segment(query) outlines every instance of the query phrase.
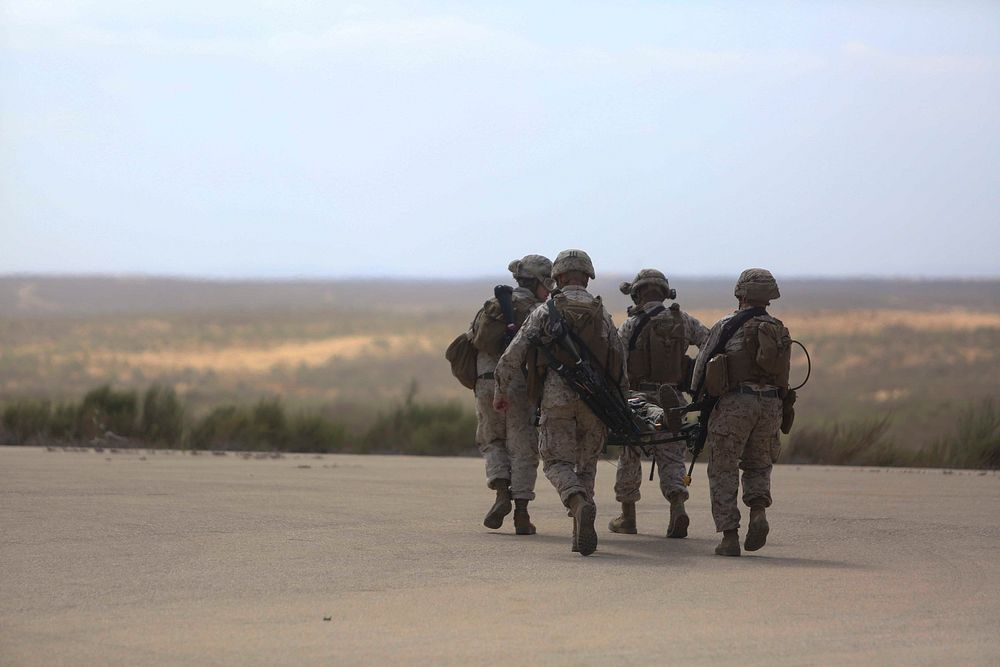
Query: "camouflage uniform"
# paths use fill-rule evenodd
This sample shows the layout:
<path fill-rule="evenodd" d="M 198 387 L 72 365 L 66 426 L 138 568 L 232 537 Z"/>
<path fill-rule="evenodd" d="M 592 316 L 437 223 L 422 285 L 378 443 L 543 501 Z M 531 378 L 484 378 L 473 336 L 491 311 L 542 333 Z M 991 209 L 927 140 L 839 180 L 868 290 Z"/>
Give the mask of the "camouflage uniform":
<path fill-rule="evenodd" d="M 533 425 L 534 407 L 527 398 L 527 389 L 523 373 L 512 378 L 508 391 L 510 407 L 505 413 L 495 410 L 492 405 L 495 391 L 494 373 L 497 365 L 497 358 L 481 350 L 477 356 L 477 370 L 479 377 L 476 383 L 475 392 L 478 423 L 476 435 L 477 445 L 485 460 L 488 488 L 495 489 L 497 480 L 509 480 L 512 499 L 535 499 L 534 489 L 539 459 L 537 431 Z M 536 306 L 539 302 L 531 291 L 522 287 L 513 289 L 513 299 L 518 300 L 528 300 Z"/>
<path fill-rule="evenodd" d="M 684 481 L 686 475 L 685 460 L 686 445 L 682 442 L 653 446 L 654 459 L 659 475 L 661 492 L 665 498 L 672 501 L 688 499 L 688 491 Z M 623 503 L 635 503 L 641 499 L 640 487 L 642 479 L 641 459 L 638 453 L 631 448 L 621 448 L 615 486 L 616 499 Z M 692 316 L 681 311 L 684 322 L 685 339 L 689 346 L 694 345 L 701 348 L 708 336 L 708 329 Z M 619 337 L 625 344 L 631 337 L 635 326 L 639 319 L 639 312 L 634 312 L 622 325 L 619 331 Z M 659 400 L 657 393 L 651 389 L 647 391 L 631 391 L 631 397 L 640 397 L 654 404 Z M 642 310 L 648 312 L 661 306 L 662 302 L 654 301 L 643 304 Z"/>
<path fill-rule="evenodd" d="M 742 469 L 743 502 L 751 508 L 750 531 L 758 527 L 755 546 L 750 545 L 752 538 L 749 532 L 746 547 L 749 551 L 761 547 L 768 531 L 763 510 L 771 505 L 770 476 L 780 450 L 779 433 L 782 417 L 782 399 L 776 396 L 785 388 L 771 384 L 755 382 L 742 382 L 718 400 L 709 420 L 707 441 L 708 459 L 707 473 L 709 479 L 712 511 L 717 531 L 735 536 L 741 520 L 737 497 Z M 723 326 L 733 317 L 756 304 L 750 303 L 714 324 L 696 362 L 691 383 L 697 387 L 702 383 L 711 352 L 719 342 Z M 746 285 L 762 285 L 767 298 L 758 299 L 759 306 L 780 295 L 771 273 L 761 269 L 749 269 L 742 274 L 737 284 L 736 295 L 741 297 L 746 295 Z M 726 343 L 724 351 L 727 356 L 746 352 L 745 328 L 741 326 Z M 730 543 L 727 551 L 725 538 L 716 552 L 722 555 L 739 555 L 739 542 Z M 781 323 L 765 315 L 768 320 Z"/>
<path fill-rule="evenodd" d="M 590 411 L 576 393 L 554 372 L 549 372 L 546 376 L 542 393 L 539 450 L 543 463 L 543 472 L 556 489 L 565 505 L 573 494 L 583 492 L 592 503 L 597 462 L 607 434 L 606 426 Z M 532 312 L 496 365 L 497 394 L 511 397 L 515 384 L 522 375 L 522 368 L 532 338 L 549 339 L 545 333 L 549 318 L 547 307 L 540 307 Z M 569 299 L 591 304 L 595 299 L 585 288 L 569 284 L 561 291 Z M 604 315 L 610 344 L 622 350 L 623 346 L 610 317 L 605 311 Z M 622 390 L 627 392 L 627 385 L 623 380 Z M 621 369 L 622 379 L 626 373 Z"/>

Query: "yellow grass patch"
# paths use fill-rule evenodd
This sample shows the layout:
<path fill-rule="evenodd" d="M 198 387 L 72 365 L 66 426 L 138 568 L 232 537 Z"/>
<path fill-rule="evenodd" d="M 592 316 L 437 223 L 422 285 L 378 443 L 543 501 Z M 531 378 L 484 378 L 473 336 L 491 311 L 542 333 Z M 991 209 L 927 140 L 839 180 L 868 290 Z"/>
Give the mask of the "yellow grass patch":
<path fill-rule="evenodd" d="M 191 368 L 199 371 L 234 372 L 265 372 L 278 365 L 305 366 L 320 366 L 333 358 L 352 359 L 364 356 L 372 356 L 382 359 L 413 353 L 427 353 L 435 350 L 436 346 L 427 338 L 416 336 L 378 336 L 356 335 L 262 347 L 233 346 L 214 349 L 173 349 L 121 354 L 103 351 L 94 354 L 91 359 L 107 363 L 122 363 L 145 370 L 158 370 Z"/>
<path fill-rule="evenodd" d="M 794 337 L 807 336 L 817 334 L 867 334 L 878 333 L 892 327 L 905 327 L 919 331 L 963 331 L 981 328 L 1000 328 L 1000 313 L 958 309 L 947 311 L 881 310 L 851 310 L 806 312 L 798 311 L 783 313 L 779 307 L 772 307 L 771 311 L 786 324 Z M 709 327 L 730 311 L 694 311 L 691 313 Z"/>

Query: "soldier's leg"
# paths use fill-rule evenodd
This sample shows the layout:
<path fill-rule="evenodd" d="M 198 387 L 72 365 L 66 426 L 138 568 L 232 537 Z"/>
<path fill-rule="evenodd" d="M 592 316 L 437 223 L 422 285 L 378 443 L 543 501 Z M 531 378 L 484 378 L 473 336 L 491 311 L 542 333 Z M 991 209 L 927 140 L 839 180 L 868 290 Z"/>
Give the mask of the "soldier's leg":
<path fill-rule="evenodd" d="M 507 445 L 511 460 L 511 494 L 514 500 L 514 524 L 516 535 L 532 535 L 536 533 L 536 528 L 529 518 L 528 503 L 535 498 L 534 488 L 536 480 L 539 459 L 537 429 L 533 426 L 534 407 L 530 405 L 522 393 L 516 397 L 511 395 L 511 404 L 507 412 Z"/>
<path fill-rule="evenodd" d="M 582 401 L 578 401 L 576 419 L 577 438 L 579 443 L 577 466 L 577 474 L 581 484 L 585 487 L 588 499 L 593 503 L 597 466 L 600 455 L 603 449 L 607 431 L 605 426 L 586 406 Z"/>
<path fill-rule="evenodd" d="M 717 532 L 735 531 L 739 529 L 740 513 L 737 504 L 739 485 L 739 458 L 752 426 L 749 422 L 751 411 L 742 399 L 757 400 L 750 396 L 732 393 L 722 396 L 710 417 L 706 447 L 708 454 L 708 472 L 712 510 Z"/>
<path fill-rule="evenodd" d="M 506 417 L 492 408 L 494 389 L 494 380 L 481 379 L 476 382 L 475 394 L 476 398 L 477 427 L 476 436 L 477 446 L 485 460 L 487 483 L 489 488 L 496 489 L 498 480 L 511 480 L 511 465 L 506 443 Z"/>
<path fill-rule="evenodd" d="M 682 442 L 677 442 L 655 447 L 655 457 L 659 473 L 660 491 L 670 504 L 670 512 L 666 536 L 672 538 L 683 538 L 687 536 L 690 519 L 686 511 L 685 504 L 689 496 L 688 489 L 684 482 L 686 474 L 686 466 L 685 459 L 686 445 Z"/>
<path fill-rule="evenodd" d="M 678 501 L 683 502 L 687 500 L 689 496 L 688 488 L 684 483 L 686 472 L 686 464 L 685 460 L 686 446 L 683 442 L 655 446 L 655 457 L 659 476 L 660 488 L 664 498 L 672 502 Z"/>
<path fill-rule="evenodd" d="M 556 489 L 564 505 L 568 507 L 570 497 L 577 493 L 587 494 L 587 489 L 581 482 L 576 471 L 578 457 L 578 446 L 576 438 L 576 421 L 573 405 L 549 408 L 544 411 L 540 419 L 539 453 L 543 463 L 543 473 Z"/>
<path fill-rule="evenodd" d="M 635 449 L 627 447 L 621 447 L 616 474 L 616 479 L 614 488 L 617 501 L 623 503 L 637 503 L 641 497 L 640 488 L 642 475 L 642 471 L 640 455 Z"/>
<path fill-rule="evenodd" d="M 773 462 L 776 457 L 781 417 L 781 401 L 776 398 L 756 398 L 758 411 L 756 422 L 745 446 L 740 465 L 743 471 L 743 501 L 750 509 L 750 517 L 744 546 L 749 551 L 758 550 L 765 545 L 769 529 L 765 510 L 771 503 L 770 479 Z"/>
<path fill-rule="evenodd" d="M 536 482 L 539 459 L 538 446 L 538 432 L 533 423 L 534 409 L 524 397 L 515 398 L 511 396 L 511 402 L 506 418 L 507 450 L 510 458 L 511 492 L 515 500 L 533 500 L 535 496 L 534 488 Z"/>
<path fill-rule="evenodd" d="M 752 401 L 756 402 L 755 419 L 740 460 L 740 467 L 742 471 L 743 499 L 744 504 L 749 507 L 757 506 L 768 507 L 772 503 L 770 484 L 770 479 L 773 466 L 772 453 L 778 440 L 781 417 L 781 400 L 776 398 L 761 398 L 746 396 Z"/>

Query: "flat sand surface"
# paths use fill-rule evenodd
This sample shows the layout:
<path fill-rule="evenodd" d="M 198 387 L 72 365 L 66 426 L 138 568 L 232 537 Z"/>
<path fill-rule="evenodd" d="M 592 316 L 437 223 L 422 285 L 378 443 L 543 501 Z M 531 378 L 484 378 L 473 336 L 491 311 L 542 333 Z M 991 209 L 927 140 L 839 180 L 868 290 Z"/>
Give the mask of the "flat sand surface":
<path fill-rule="evenodd" d="M 716 557 L 704 465 L 698 465 L 689 508 L 693 523 L 687 540 L 665 540 L 666 504 L 653 484 L 644 481 L 637 536 L 610 535 L 605 524 L 615 513 L 612 464 L 599 464 L 599 551 L 586 559 L 570 552 L 570 522 L 550 485 L 541 475 L 532 515 L 539 534 L 517 538 L 509 521 L 497 532 L 480 524 L 492 500 L 477 459 L 290 455 L 277 459 L 139 452 L 69 452 L 3 447 L 0 455 L 0 665 L 523 665 L 768 664 L 877 665 L 1000 664 L 1000 476 L 993 473 L 778 466 L 774 472 L 771 535 L 764 550 L 738 558 Z"/>

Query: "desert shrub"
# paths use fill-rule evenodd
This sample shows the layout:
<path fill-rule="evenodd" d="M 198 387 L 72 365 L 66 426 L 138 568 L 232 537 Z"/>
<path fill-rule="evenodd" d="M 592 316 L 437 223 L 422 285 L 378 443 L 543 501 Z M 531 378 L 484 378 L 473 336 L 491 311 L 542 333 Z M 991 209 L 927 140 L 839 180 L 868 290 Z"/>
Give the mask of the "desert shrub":
<path fill-rule="evenodd" d="M 51 417 L 51 405 L 48 401 L 25 399 L 6 405 L 3 411 L 2 418 L 3 426 L 13 444 L 18 445 L 26 444 L 32 440 L 44 438 L 48 434 Z"/>
<path fill-rule="evenodd" d="M 77 437 L 87 438 L 102 435 L 107 431 L 111 431 L 119 435 L 128 436 L 135 432 L 138 402 L 136 391 L 115 391 L 108 384 L 86 393 L 80 408 Z"/>
<path fill-rule="evenodd" d="M 336 424 L 318 414 L 311 414 L 301 413 L 291 418 L 288 423 L 288 449 L 294 451 L 324 453 L 340 451 L 344 447 L 347 437 L 346 429 L 342 425 Z"/>
<path fill-rule="evenodd" d="M 887 437 L 891 421 L 891 414 L 882 417 L 846 423 L 836 423 L 819 427 L 803 427 L 793 432 L 789 445 L 782 457 L 782 462 L 791 463 L 842 465 L 897 465 L 904 456 Z"/>
<path fill-rule="evenodd" d="M 249 448 L 249 436 L 251 432 L 251 418 L 247 409 L 232 405 L 216 407 L 195 426 L 191 435 L 191 445 L 197 449 L 226 449 Z"/>
<path fill-rule="evenodd" d="M 175 445 L 181 441 L 184 427 L 184 410 L 173 388 L 154 384 L 147 389 L 143 398 L 139 432 L 144 439 L 151 443 L 160 443 L 170 445 Z"/>
<path fill-rule="evenodd" d="M 62 403 L 55 406 L 52 411 L 49 426 L 49 433 L 54 438 L 64 440 L 71 440 L 77 437 L 78 428 L 80 420 L 80 405 L 75 403 Z"/>
<path fill-rule="evenodd" d="M 429 455 L 456 455 L 473 452 L 476 427 L 476 416 L 456 402 L 436 403 L 419 403 L 413 400 L 408 401 L 390 412 L 378 416 L 364 438 L 364 450 Z"/>
<path fill-rule="evenodd" d="M 956 419 L 953 436 L 940 438 L 922 450 L 918 455 L 920 464 L 938 467 L 983 468 L 996 469 L 1000 468 L 1000 410 L 991 396 L 980 403 L 968 407 L 961 411 Z"/>
<path fill-rule="evenodd" d="M 258 448 L 282 449 L 288 444 L 289 436 L 287 427 L 288 423 L 282 403 L 277 399 L 262 399 L 254 407 L 251 414 L 251 442 Z"/>

